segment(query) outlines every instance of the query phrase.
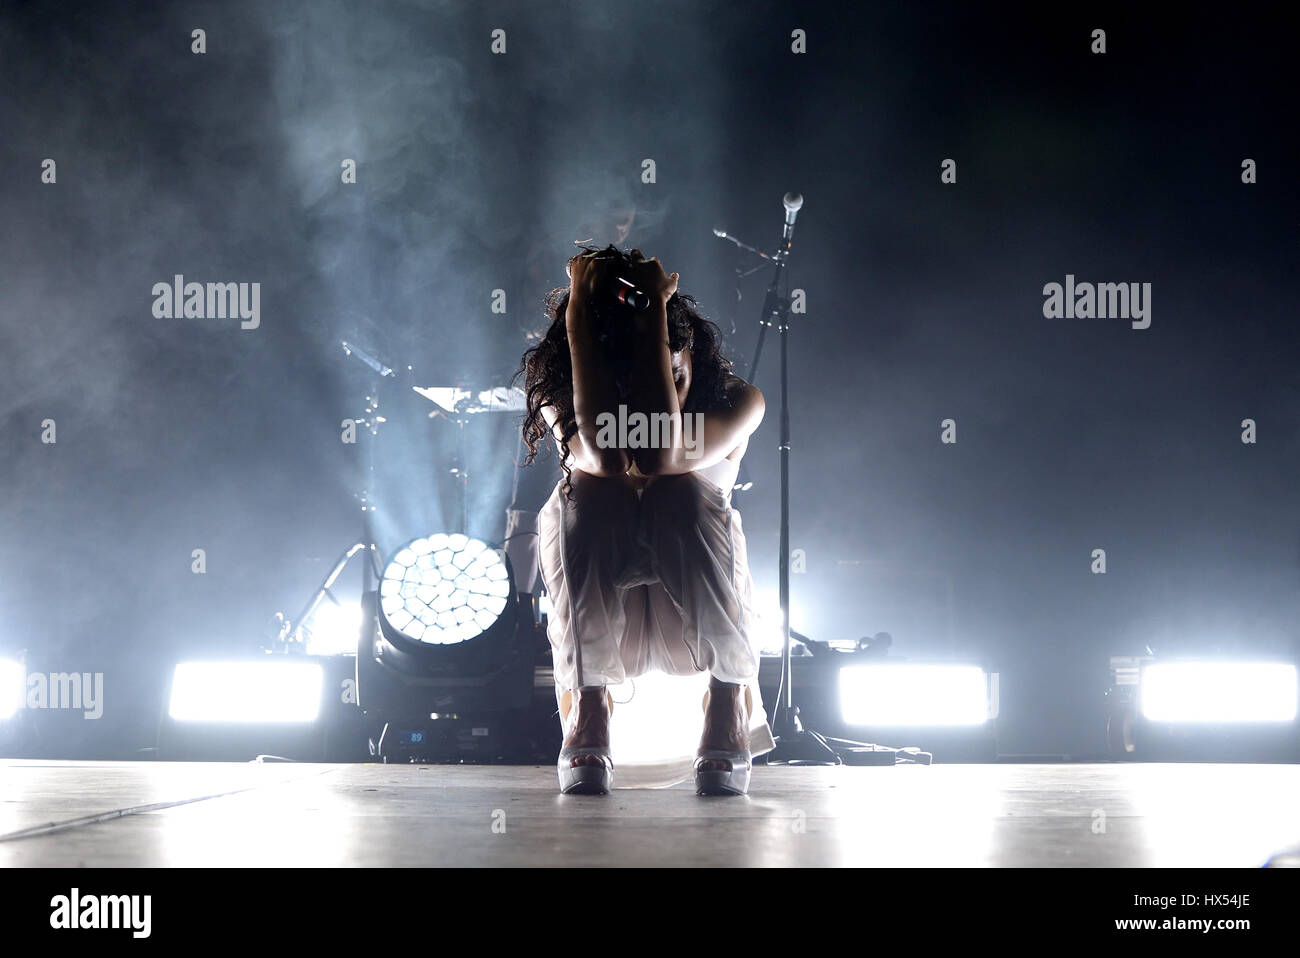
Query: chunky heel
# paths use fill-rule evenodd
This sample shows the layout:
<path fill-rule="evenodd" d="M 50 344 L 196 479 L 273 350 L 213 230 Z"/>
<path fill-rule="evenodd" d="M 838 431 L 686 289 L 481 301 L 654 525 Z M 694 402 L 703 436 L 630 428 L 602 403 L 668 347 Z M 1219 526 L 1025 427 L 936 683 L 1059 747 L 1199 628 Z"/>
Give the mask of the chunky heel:
<path fill-rule="evenodd" d="M 747 795 L 752 768 L 752 754 L 750 750 L 701 749 L 697 751 L 694 767 L 694 781 L 697 794 L 705 796 L 722 796 Z M 747 686 L 744 690 L 747 726 L 753 710 L 752 695 Z M 702 769 L 701 764 L 706 761 L 726 764 L 726 769 Z M 710 693 L 706 692 L 703 706 L 707 709 Z"/>
<path fill-rule="evenodd" d="M 557 762 L 557 768 L 561 792 L 565 794 L 600 795 L 609 793 L 613 786 L 613 767 L 608 747 L 580 747 L 562 749 Z M 600 764 L 572 764 L 573 759 L 590 756 L 601 759 Z"/>
<path fill-rule="evenodd" d="M 613 764 L 609 745 L 597 746 L 567 746 L 562 748 L 557 759 L 557 771 L 562 794 L 599 795 L 607 794 L 613 789 Z M 566 738 L 577 721 L 578 704 L 576 698 L 565 692 L 565 700 L 569 706 L 561 715 L 562 725 Z M 613 704 L 612 698 L 606 690 L 604 696 L 608 710 L 612 714 Z M 574 764 L 579 758 L 598 759 L 598 763 L 585 762 Z"/>
<path fill-rule="evenodd" d="M 702 749 L 698 752 L 694 770 L 695 787 L 697 795 L 716 796 L 745 795 L 748 791 L 752 766 L 751 755 L 749 751 Z M 705 761 L 726 762 L 728 766 L 727 770 L 703 769 L 699 766 Z"/>

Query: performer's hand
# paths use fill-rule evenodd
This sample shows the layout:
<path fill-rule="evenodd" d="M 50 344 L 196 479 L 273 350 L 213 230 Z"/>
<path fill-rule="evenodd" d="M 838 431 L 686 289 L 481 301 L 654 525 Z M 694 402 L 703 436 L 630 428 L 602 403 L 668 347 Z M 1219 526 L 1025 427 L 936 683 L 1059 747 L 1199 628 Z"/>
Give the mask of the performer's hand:
<path fill-rule="evenodd" d="M 616 282 L 615 261 L 609 257 L 587 252 L 576 255 L 568 261 L 567 271 L 570 277 L 570 295 L 567 311 L 567 318 L 578 314 L 599 297 L 609 295 L 609 287 Z"/>
<path fill-rule="evenodd" d="M 636 288 L 650 296 L 652 308 L 655 304 L 667 305 L 668 300 L 677 292 L 679 273 L 666 274 L 658 257 L 646 260 L 640 250 L 631 250 L 632 265 L 629 274 L 622 277 L 634 284 Z"/>
<path fill-rule="evenodd" d="M 658 258 L 646 260 L 639 250 L 632 250 L 630 265 L 621 257 L 607 255 L 602 251 L 585 252 L 570 259 L 567 268 L 570 279 L 570 296 L 566 319 L 580 314 L 594 301 L 602 298 L 613 299 L 621 285 L 618 280 L 625 279 L 650 298 L 650 307 L 636 312 L 637 326 L 662 319 L 668 301 L 677 289 L 679 274 L 666 274 Z"/>

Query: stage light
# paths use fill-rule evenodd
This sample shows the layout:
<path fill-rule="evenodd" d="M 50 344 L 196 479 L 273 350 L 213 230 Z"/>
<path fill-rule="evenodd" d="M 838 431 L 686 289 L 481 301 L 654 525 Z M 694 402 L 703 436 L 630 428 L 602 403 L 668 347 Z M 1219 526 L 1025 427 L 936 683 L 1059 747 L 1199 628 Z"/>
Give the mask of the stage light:
<path fill-rule="evenodd" d="M 362 611 L 359 602 L 338 603 L 331 601 L 323 601 L 317 606 L 304 630 L 307 634 L 303 649 L 309 655 L 329 655 L 352 654 L 356 652 L 362 619 Z"/>
<path fill-rule="evenodd" d="M 25 667 L 17 661 L 0 659 L 0 720 L 10 719 L 24 704 L 25 698 Z"/>
<path fill-rule="evenodd" d="M 318 663 L 289 661 L 279 656 L 255 661 L 201 662 L 180 663 L 174 669 L 168 715 L 175 721 L 217 723 L 276 724 L 283 723 L 312 723 L 320 712 L 325 673 Z"/>
<path fill-rule="evenodd" d="M 362 596 L 366 634 L 356 659 L 356 702 L 370 720 L 383 726 L 374 753 L 385 761 L 440 760 L 457 755 L 474 758 L 503 751 L 506 717 L 532 702 L 534 665 L 546 637 L 538 632 L 530 603 L 516 593 L 514 573 L 507 552 L 462 534 L 438 534 L 409 541 L 387 561 L 378 588 Z M 463 730 L 468 737 L 464 744 L 457 737 Z"/>
<path fill-rule="evenodd" d="M 769 656 L 780 656 L 783 651 L 784 640 L 782 629 L 782 612 L 778 605 L 774 613 L 770 610 L 761 609 L 757 611 L 755 618 L 757 632 L 755 644 L 760 655 Z"/>
<path fill-rule="evenodd" d="M 1140 679 L 1139 706 L 1143 717 L 1150 721 L 1169 723 L 1283 723 L 1295 720 L 1297 713 L 1297 671 L 1294 665 L 1284 663 L 1188 661 L 1151 663 L 1143 668 Z"/>
<path fill-rule="evenodd" d="M 779 656 L 783 654 L 784 641 L 782 628 L 783 614 L 777 594 L 764 590 L 755 591 L 754 610 L 754 618 L 755 634 L 751 636 L 752 643 L 761 656 Z M 796 624 L 800 619 L 800 609 L 791 601 L 790 618 L 794 649 L 799 650 L 799 640 Z"/>
<path fill-rule="evenodd" d="M 842 719 L 847 725 L 869 727 L 908 727 L 912 728 L 980 725 L 991 719 L 989 680 L 981 668 L 974 666 L 907 664 L 852 664 L 839 670 L 839 690 Z"/>
<path fill-rule="evenodd" d="M 379 590 L 381 611 L 387 623 L 398 633 L 415 642 L 438 646 L 454 645 L 474 639 L 495 625 L 512 595 L 511 577 L 503 552 L 489 547 L 482 541 L 460 534 L 441 534 L 415 539 L 399 550 L 385 568 Z"/>

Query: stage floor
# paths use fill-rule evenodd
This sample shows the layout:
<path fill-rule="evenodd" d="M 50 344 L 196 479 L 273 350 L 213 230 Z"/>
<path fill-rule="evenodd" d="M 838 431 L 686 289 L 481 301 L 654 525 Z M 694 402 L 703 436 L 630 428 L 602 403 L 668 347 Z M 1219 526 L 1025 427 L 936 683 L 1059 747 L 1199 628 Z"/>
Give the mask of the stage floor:
<path fill-rule="evenodd" d="M 625 866 L 1256 866 L 1300 844 L 1300 767 L 1280 765 L 1027 764 L 755 769 L 751 795 L 744 799 L 698 798 L 687 786 L 651 791 L 619 790 L 607 797 L 560 796 L 550 767 L 134 763 L 69 763 L 9 760 L 0 765 L 0 866 Z"/>

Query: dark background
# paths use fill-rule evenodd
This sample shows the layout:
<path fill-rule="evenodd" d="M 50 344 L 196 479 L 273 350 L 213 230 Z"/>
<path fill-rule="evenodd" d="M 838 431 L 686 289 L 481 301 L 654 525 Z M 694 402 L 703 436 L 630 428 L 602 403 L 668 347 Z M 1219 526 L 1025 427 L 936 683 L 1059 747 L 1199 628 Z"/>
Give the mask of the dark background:
<path fill-rule="evenodd" d="M 150 744 L 168 666 L 183 656 L 255 648 L 275 610 L 293 615 L 355 532 L 360 449 L 340 443 L 340 420 L 360 414 L 370 379 L 337 345 L 343 337 L 371 348 L 407 377 L 385 402 L 391 424 L 376 445 L 385 547 L 455 521 L 445 470 L 455 434 L 408 385 L 501 384 L 513 371 L 572 244 L 634 214 L 626 243 L 658 255 L 722 326 L 743 373 L 752 352 L 767 271 L 736 281 L 737 253 L 709 232 L 718 225 L 764 248 L 776 245 L 786 190 L 804 193 L 789 276 L 809 302 L 791 337 L 793 543 L 808 559 L 792 586 L 794 627 L 819 639 L 892 631 L 897 653 L 918 658 L 977 657 L 1003 674 L 1004 752 L 1099 751 L 1108 654 L 1141 650 L 1288 653 L 1295 648 L 1299 546 L 1296 337 L 1295 44 L 1280 15 L 1253 7 L 1180 7 L 1177 14 L 1049 5 L 704 3 L 310 3 L 8 4 L 0 18 L 0 193 L 4 278 L 0 290 L 0 654 L 26 648 L 31 671 L 105 671 L 106 715 L 37 714 L 49 754 L 123 758 Z M 770 410 L 746 457 L 755 490 L 739 496 L 758 589 L 775 595 L 777 536 L 775 338 L 756 373 Z M 244 332 L 234 320 L 154 319 L 151 287 L 179 273 L 194 281 L 262 283 L 262 327 Z M 1042 286 L 1070 274 L 1089 282 L 1152 282 L 1153 322 L 1044 319 Z M 513 422 L 475 425 L 471 532 L 500 540 L 512 481 Z M 553 457 L 524 478 L 521 505 L 537 507 L 553 482 Z M 344 157 L 358 160 L 358 184 L 339 184 Z M 1240 443 L 1241 419 L 1258 421 L 1259 444 Z M 958 444 L 940 444 L 940 420 L 957 420 Z M 39 182 L 44 157 L 58 161 L 58 185 Z M 1258 161 L 1258 185 L 1239 182 L 1244 157 Z M 1108 574 L 1090 573 L 1091 550 L 1107 549 Z M 1088 52 L 1094 27 L 1107 30 L 1108 53 Z M 490 54 L 490 31 L 507 30 L 507 54 Z M 958 183 L 940 184 L 939 163 L 956 159 Z M 58 444 L 39 442 L 43 419 L 57 420 Z M 207 30 L 207 54 L 189 52 L 193 28 Z M 792 29 L 807 30 L 808 53 L 790 53 Z M 194 548 L 207 550 L 207 574 L 190 572 Z M 657 183 L 639 181 L 645 157 L 657 161 Z M 489 309 L 496 288 L 508 293 L 504 316 Z"/>

